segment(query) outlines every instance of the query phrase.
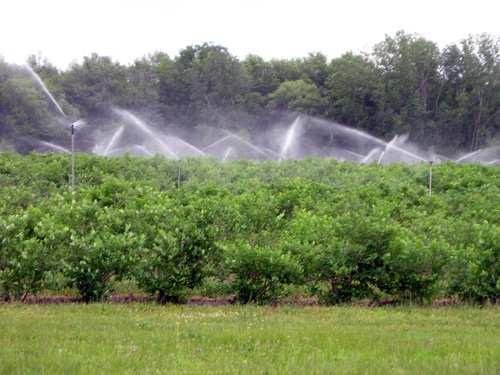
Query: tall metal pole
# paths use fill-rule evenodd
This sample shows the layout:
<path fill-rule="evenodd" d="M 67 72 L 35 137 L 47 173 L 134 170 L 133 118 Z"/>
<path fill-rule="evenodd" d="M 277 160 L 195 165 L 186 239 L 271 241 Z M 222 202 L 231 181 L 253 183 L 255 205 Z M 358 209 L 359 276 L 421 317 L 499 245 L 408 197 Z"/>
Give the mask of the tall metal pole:
<path fill-rule="evenodd" d="M 429 179 L 429 197 L 431 196 L 432 188 L 432 171 L 433 161 L 429 161 L 430 166 Z"/>
<path fill-rule="evenodd" d="M 177 188 L 179 189 L 181 185 L 181 159 L 178 159 L 178 175 Z"/>
<path fill-rule="evenodd" d="M 71 159 L 71 190 L 73 194 L 74 192 L 74 124 L 72 124 L 71 127 L 71 150 L 72 154 Z"/>

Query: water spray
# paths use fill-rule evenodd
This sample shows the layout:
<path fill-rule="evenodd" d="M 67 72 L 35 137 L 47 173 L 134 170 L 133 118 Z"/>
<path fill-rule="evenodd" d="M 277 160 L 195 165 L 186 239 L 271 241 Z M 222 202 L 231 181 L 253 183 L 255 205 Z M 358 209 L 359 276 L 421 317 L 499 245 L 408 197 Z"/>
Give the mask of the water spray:
<path fill-rule="evenodd" d="M 454 161 L 456 162 L 457 162 L 457 163 L 472 157 L 473 156 L 483 151 L 484 150 L 480 149 L 479 150 L 472 152 Z"/>
<path fill-rule="evenodd" d="M 222 162 L 224 162 L 228 159 L 227 158 L 232 150 L 232 147 L 229 147 L 226 152 L 222 160 Z"/>
<path fill-rule="evenodd" d="M 154 130 L 139 118 L 127 111 L 115 108 L 115 112 L 136 128 L 126 125 L 116 130 L 94 147 L 96 153 L 106 156 L 117 155 L 127 150 L 137 154 L 150 156 L 159 153 L 178 160 L 183 156 L 201 156 L 210 155 L 217 156 L 221 162 L 239 158 L 268 159 L 280 161 L 290 157 L 300 158 L 308 155 L 320 157 L 331 157 L 340 160 L 350 160 L 362 163 L 378 162 L 384 164 L 396 161 L 408 163 L 421 162 L 429 163 L 429 159 L 433 159 L 433 164 L 442 162 L 446 158 L 434 153 L 421 154 L 417 147 L 407 142 L 407 136 L 395 136 L 389 143 L 367 133 L 338 124 L 312 118 L 305 115 L 298 116 L 287 129 L 280 129 L 280 133 L 268 133 L 268 139 L 258 138 L 265 144 L 255 144 L 233 133 L 225 131 L 222 137 L 201 150 L 180 138 Z M 456 162 L 460 162 L 476 160 L 481 155 L 480 163 L 496 165 L 500 163 L 500 154 L 479 150 L 459 158 Z M 328 143 L 322 145 L 317 141 L 326 142 L 327 134 L 330 139 Z M 79 127 L 75 122 L 75 129 Z"/>
<path fill-rule="evenodd" d="M 35 79 L 49 98 L 52 102 L 57 108 L 59 112 L 64 116 L 62 117 L 66 117 L 66 115 L 60 106 L 50 92 L 36 72 L 27 64 L 24 65 L 29 72 Z"/>
<path fill-rule="evenodd" d="M 63 147 L 56 144 L 44 141 L 39 141 L 40 143 L 41 144 L 50 148 L 56 151 L 60 151 L 65 153 L 69 153 L 71 152 L 67 149 Z"/>

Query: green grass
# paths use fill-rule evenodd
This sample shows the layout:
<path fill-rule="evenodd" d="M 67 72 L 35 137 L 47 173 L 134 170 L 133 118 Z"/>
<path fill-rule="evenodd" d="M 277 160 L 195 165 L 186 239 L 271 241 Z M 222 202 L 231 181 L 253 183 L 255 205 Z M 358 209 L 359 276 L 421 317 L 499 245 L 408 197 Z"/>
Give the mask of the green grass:
<path fill-rule="evenodd" d="M 467 306 L 442 308 L 420 307 L 373 308 L 359 307 L 291 307 L 223 306 L 219 307 L 165 306 L 144 303 L 124 305 L 99 304 L 81 305 L 32 305 L 10 304 L 0 305 L 0 374 L 260 374 L 500 374 L 500 309 L 495 307 L 481 309 Z"/>

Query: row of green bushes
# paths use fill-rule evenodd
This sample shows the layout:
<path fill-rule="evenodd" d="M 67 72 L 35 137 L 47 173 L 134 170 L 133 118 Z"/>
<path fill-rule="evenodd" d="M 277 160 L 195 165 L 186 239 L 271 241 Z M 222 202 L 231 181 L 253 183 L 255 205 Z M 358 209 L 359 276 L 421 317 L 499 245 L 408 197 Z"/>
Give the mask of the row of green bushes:
<path fill-rule="evenodd" d="M 134 280 L 140 289 L 157 297 L 160 302 L 180 302 L 196 287 L 236 295 L 240 302 L 266 302 L 283 296 L 296 285 L 327 303 L 339 303 L 364 298 L 392 298 L 421 301 L 438 296 L 451 296 L 474 301 L 497 300 L 500 296 L 500 247 L 499 172 L 495 167 L 446 163 L 435 167 L 432 196 L 428 196 L 428 165 L 360 165 L 327 159 L 289 160 L 281 163 L 240 160 L 220 164 L 211 159 L 185 159 L 180 163 L 159 157 L 149 159 L 126 156 L 117 158 L 77 155 L 77 189 L 73 195 L 69 190 L 69 156 L 55 154 L 20 156 L 4 152 L 0 157 L 0 293 L 4 299 L 19 299 L 46 289 L 75 288 L 84 301 L 98 300 L 112 294 L 114 282 L 127 279 Z M 181 169 L 181 186 L 177 189 L 179 165 Z"/>

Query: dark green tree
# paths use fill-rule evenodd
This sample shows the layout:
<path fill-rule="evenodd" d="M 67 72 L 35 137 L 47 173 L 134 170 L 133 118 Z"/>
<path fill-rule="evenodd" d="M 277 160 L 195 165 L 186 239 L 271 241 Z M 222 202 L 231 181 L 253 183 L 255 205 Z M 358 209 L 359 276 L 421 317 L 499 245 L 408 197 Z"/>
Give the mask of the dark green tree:
<path fill-rule="evenodd" d="M 301 78 L 304 79 L 308 79 L 317 85 L 320 89 L 325 87 L 328 74 L 328 65 L 327 58 L 324 54 L 320 53 L 309 53 L 307 57 L 302 59 L 300 66 L 302 75 Z"/>
<path fill-rule="evenodd" d="M 381 76 L 380 72 L 368 58 L 364 56 L 347 53 L 341 57 L 332 61 L 329 68 L 329 74 L 326 82 L 328 88 L 331 107 L 331 117 L 340 123 L 367 130 L 377 135 L 384 127 L 384 123 L 379 123 L 376 121 L 377 109 L 377 95 L 381 87 Z"/>
<path fill-rule="evenodd" d="M 126 68 L 125 72 L 126 92 L 124 96 L 120 101 L 120 105 L 125 108 L 134 110 L 142 113 L 146 113 L 148 118 L 155 121 L 157 123 L 161 122 L 160 109 L 159 82 L 156 70 L 161 61 L 166 55 L 160 53 L 136 59 L 134 63 Z"/>
<path fill-rule="evenodd" d="M 459 46 L 453 45 L 446 48 L 443 53 L 443 73 L 446 80 L 443 90 L 443 100 L 440 115 L 440 128 L 444 136 L 450 136 L 455 146 L 471 152 L 487 145 L 489 140 L 498 132 L 500 125 L 500 98 L 499 94 L 500 84 L 500 40 L 495 40 L 491 36 L 485 34 L 462 40 Z"/>
<path fill-rule="evenodd" d="M 308 83 L 302 80 L 300 80 L 283 82 L 274 92 L 269 95 L 270 100 L 268 106 L 269 108 L 281 110 L 285 110 L 318 116 L 324 115 L 327 105 L 327 101 L 322 96 L 320 91 L 317 86 L 312 83 Z"/>
<path fill-rule="evenodd" d="M 249 88 L 251 92 L 259 93 L 263 98 L 277 89 L 280 83 L 279 79 L 277 77 L 276 71 L 274 71 L 271 63 L 267 62 L 261 57 L 254 55 L 249 55 L 243 62 L 243 68 L 250 77 L 250 83 Z"/>
<path fill-rule="evenodd" d="M 126 68 L 117 62 L 113 62 L 111 58 L 94 53 L 89 57 L 85 57 L 82 64 L 74 63 L 64 75 L 63 82 L 67 98 L 71 103 L 79 109 L 82 115 L 94 124 L 101 125 L 109 123 L 112 113 L 111 108 L 114 106 L 120 106 L 126 103 Z"/>
<path fill-rule="evenodd" d="M 432 111 L 440 84 L 438 71 L 440 59 L 439 49 L 436 44 L 420 36 L 399 31 L 394 38 L 387 36 L 385 40 L 374 47 L 372 58 L 378 68 L 382 71 L 384 88 L 383 95 L 378 98 L 380 108 L 384 108 L 384 112 L 379 112 L 390 125 L 386 130 L 391 136 L 396 134 L 409 133 L 414 140 L 424 140 L 434 135 L 429 133 L 427 126 L 433 115 Z"/>
<path fill-rule="evenodd" d="M 36 81 L 25 68 L 0 62 L 0 136 L 6 144 L 10 144 L 17 151 L 24 154 L 40 146 L 39 141 L 49 141 L 59 134 L 62 129 L 57 125 L 57 119 L 60 115 Z"/>
<path fill-rule="evenodd" d="M 301 70 L 301 59 L 272 59 L 271 62 L 272 69 L 273 69 L 278 80 L 282 83 L 288 81 L 301 79 L 303 74 Z"/>
<path fill-rule="evenodd" d="M 201 125 L 231 127 L 231 112 L 241 109 L 248 86 L 248 79 L 240 62 L 224 47 L 206 43 L 202 45 L 190 46 L 181 51 L 180 55 L 173 60 L 166 57 L 161 60 L 157 68 L 159 83 L 160 99 L 164 117 L 170 122 L 178 124 L 186 131 L 191 131 L 194 127 Z"/>

